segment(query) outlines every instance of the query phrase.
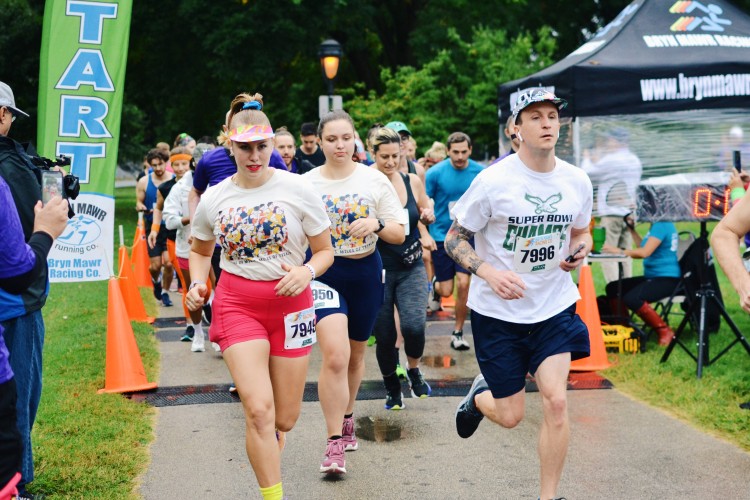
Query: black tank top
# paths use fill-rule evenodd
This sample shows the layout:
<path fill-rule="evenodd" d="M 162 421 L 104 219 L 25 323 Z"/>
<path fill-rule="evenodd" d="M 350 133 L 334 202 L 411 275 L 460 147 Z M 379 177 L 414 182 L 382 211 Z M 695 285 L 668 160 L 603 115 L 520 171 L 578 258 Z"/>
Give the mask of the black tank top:
<path fill-rule="evenodd" d="M 377 247 L 381 255 L 384 270 L 403 270 L 411 267 L 402 263 L 401 254 L 412 243 L 419 238 L 419 233 L 417 225 L 419 221 L 419 212 L 417 204 L 411 188 L 410 181 L 408 174 L 400 173 L 405 184 L 407 199 L 404 208 L 408 210 L 409 233 L 405 238 L 404 243 L 398 245 L 390 244 L 378 238 Z"/>

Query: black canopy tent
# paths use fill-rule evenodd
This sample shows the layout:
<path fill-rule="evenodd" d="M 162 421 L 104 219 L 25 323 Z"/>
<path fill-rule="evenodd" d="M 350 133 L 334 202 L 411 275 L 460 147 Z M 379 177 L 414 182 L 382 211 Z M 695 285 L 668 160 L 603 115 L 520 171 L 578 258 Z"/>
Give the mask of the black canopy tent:
<path fill-rule="evenodd" d="M 708 236 L 706 220 L 722 218 L 728 208 L 727 173 L 718 171 L 726 167 L 715 160 L 717 150 L 730 145 L 725 137 L 715 142 L 706 131 L 737 124 L 739 140 L 732 149 L 742 149 L 743 131 L 750 123 L 747 110 L 750 106 L 750 17 L 725 0 L 678 1 L 672 0 L 635 0 L 589 41 L 562 60 L 533 75 L 501 85 L 498 90 L 498 113 L 502 128 L 520 91 L 530 87 L 544 87 L 570 102 L 562 117 L 571 116 L 576 120 L 557 145 L 570 144 L 576 164 L 585 148 L 581 122 L 587 121 L 588 132 L 595 134 L 602 124 L 607 125 L 606 117 L 623 122 L 630 120 L 630 147 L 642 161 L 644 179 L 651 173 L 679 173 L 684 179 L 676 179 L 675 175 L 649 178 L 639 184 L 636 203 L 638 220 L 701 220 L 701 234 L 696 244 L 703 261 L 699 265 L 699 291 L 661 361 L 666 360 L 675 345 L 681 345 L 697 362 L 699 379 L 704 364 L 710 365 L 737 343 L 741 343 L 750 355 L 750 347 L 717 298 L 718 287 L 709 281 Z M 709 355 L 706 316 L 709 306 L 717 306 L 737 338 L 712 359 Z M 678 338 L 690 317 L 698 317 L 698 353 L 694 356 Z M 699 158 L 707 148 L 711 151 L 702 164 Z M 667 155 L 653 154 L 649 149 L 667 150 Z M 703 173 L 723 178 L 702 180 Z M 638 150 L 638 141 L 647 147 Z M 670 164 L 664 169 L 666 156 Z M 662 121 L 656 115 L 669 117 Z"/>
<path fill-rule="evenodd" d="M 729 175 L 725 172 L 727 151 L 741 148 L 745 167 L 750 167 L 750 132 L 750 112 L 750 16 L 723 0 L 686 1 L 664 0 L 635 0 L 589 41 L 562 60 L 533 75 L 501 85 L 498 100 L 501 130 L 519 91 L 531 87 L 544 87 L 570 102 L 561 117 L 574 117 L 573 121 L 564 120 L 556 150 L 557 156 L 583 167 L 588 154 L 597 152 L 601 135 L 616 127 L 625 128 L 629 134 L 629 148 L 642 162 L 642 176 L 638 194 L 639 208 L 650 206 L 641 197 L 649 193 L 660 201 L 660 212 L 649 216 L 653 220 L 703 220 L 703 208 L 690 218 L 684 214 L 697 210 L 694 195 L 695 176 L 701 176 L 700 184 L 704 187 L 703 173 L 712 175 L 711 185 L 721 190 Z M 711 218 L 721 218 L 721 214 L 711 212 Z M 682 176 L 678 183 L 674 178 L 675 173 Z M 646 219 L 646 213 L 639 213 L 639 218 Z M 730 139 L 730 130 L 737 138 Z"/>
<path fill-rule="evenodd" d="M 548 88 L 570 102 L 564 115 L 576 117 L 683 111 L 687 110 L 750 107 L 750 17 L 725 0 L 684 1 L 664 0 L 636 0 L 629 5 L 610 23 L 585 44 L 562 60 L 533 75 L 501 85 L 498 91 L 499 118 L 502 124 L 507 118 L 518 91 L 530 87 L 539 86 Z"/>

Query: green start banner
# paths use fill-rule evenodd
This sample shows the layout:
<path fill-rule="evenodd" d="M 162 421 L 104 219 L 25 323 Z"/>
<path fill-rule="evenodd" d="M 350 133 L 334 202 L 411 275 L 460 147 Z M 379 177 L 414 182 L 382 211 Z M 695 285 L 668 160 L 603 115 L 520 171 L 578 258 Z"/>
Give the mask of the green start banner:
<path fill-rule="evenodd" d="M 69 221 L 65 231 L 55 242 L 48 258 L 49 275 L 52 282 L 89 281 L 104 280 L 110 278 L 114 251 L 114 183 L 119 140 L 132 0 L 114 1 L 47 0 L 45 7 L 40 65 L 38 134 L 38 151 L 45 157 L 65 155 L 71 159 L 70 173 L 80 178 L 81 194 L 70 203 L 76 215 Z"/>

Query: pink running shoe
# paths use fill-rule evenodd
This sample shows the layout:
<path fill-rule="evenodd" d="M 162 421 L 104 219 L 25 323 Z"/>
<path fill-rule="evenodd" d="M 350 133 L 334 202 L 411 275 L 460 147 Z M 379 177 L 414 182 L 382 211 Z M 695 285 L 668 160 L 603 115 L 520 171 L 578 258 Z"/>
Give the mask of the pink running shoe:
<path fill-rule="evenodd" d="M 343 422 L 342 431 L 342 439 L 344 446 L 345 451 L 356 451 L 358 448 L 358 442 L 355 434 L 353 417 L 349 418 L 345 418 Z"/>
<path fill-rule="evenodd" d="M 325 455 L 320 467 L 320 472 L 330 474 L 346 474 L 344 452 L 344 444 L 342 439 L 336 439 L 334 440 L 328 439 Z"/>

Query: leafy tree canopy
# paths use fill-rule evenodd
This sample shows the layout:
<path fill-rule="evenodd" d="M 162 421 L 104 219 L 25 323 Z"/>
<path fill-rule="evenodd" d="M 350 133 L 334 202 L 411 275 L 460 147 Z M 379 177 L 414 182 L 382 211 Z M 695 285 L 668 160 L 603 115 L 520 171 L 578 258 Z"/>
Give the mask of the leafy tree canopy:
<path fill-rule="evenodd" d="M 180 131 L 196 136 L 217 135 L 231 98 L 242 90 L 262 92 L 273 126 L 285 125 L 295 132 L 302 122 L 316 120 L 318 97 L 326 92 L 317 57 L 318 44 L 329 37 L 341 42 L 344 52 L 335 88 L 363 130 L 373 122 L 399 118 L 409 123 L 423 147 L 459 128 L 475 138 L 475 155 L 493 148 L 497 140 L 496 89 L 499 84 L 538 70 L 572 51 L 620 12 L 630 0 L 564 2 L 557 0 L 314 0 L 280 0 L 272 3 L 253 0 L 162 0 L 155 2 L 134 0 L 127 68 L 119 158 L 137 160 L 157 141 L 171 142 Z M 12 135 L 22 141 L 36 136 L 39 58 L 44 0 L 2 0 L 0 11 L 0 79 L 13 86 L 18 101 L 33 119 L 15 122 Z M 750 0 L 735 0 L 737 7 L 750 11 Z"/>

